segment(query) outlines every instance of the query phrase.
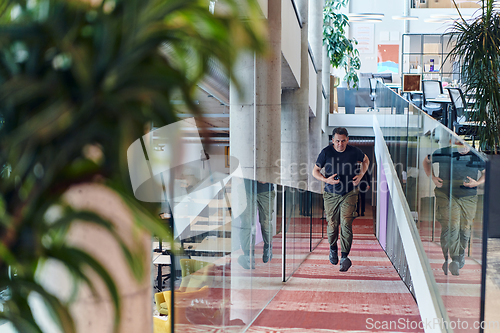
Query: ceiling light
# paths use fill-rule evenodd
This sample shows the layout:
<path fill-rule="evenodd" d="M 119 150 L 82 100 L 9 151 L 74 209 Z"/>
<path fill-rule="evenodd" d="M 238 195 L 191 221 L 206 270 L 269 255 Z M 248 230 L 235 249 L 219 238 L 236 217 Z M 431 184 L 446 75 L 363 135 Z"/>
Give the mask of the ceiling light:
<path fill-rule="evenodd" d="M 350 20 L 348 21 L 353 22 L 382 22 L 382 20 L 381 18 L 377 18 L 361 17 L 353 17 L 348 19 Z"/>
<path fill-rule="evenodd" d="M 416 16 L 392 16 L 392 19 L 399 20 L 417 20 L 420 18 Z"/>
<path fill-rule="evenodd" d="M 361 17 L 378 18 L 383 18 L 384 16 L 384 14 L 382 13 L 349 13 L 348 16 L 351 17 Z"/>
<path fill-rule="evenodd" d="M 454 21 L 451 19 L 442 19 L 444 18 L 439 19 L 435 18 L 430 18 L 432 19 L 425 19 L 424 22 L 429 23 L 451 23 Z"/>
<path fill-rule="evenodd" d="M 461 17 L 457 14 L 433 14 L 429 16 L 434 19 L 442 19 L 455 20 L 460 18 Z M 463 15 L 461 16 L 465 19 L 467 19 L 471 18 L 471 15 Z"/>

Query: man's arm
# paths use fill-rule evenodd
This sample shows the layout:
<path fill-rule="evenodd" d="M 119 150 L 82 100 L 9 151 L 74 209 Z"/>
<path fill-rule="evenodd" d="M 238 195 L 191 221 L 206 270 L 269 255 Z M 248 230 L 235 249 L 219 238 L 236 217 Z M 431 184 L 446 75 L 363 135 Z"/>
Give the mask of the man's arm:
<path fill-rule="evenodd" d="M 422 162 L 424 170 L 427 176 L 431 177 L 432 180 L 436 186 L 436 187 L 441 188 L 442 186 L 443 181 L 441 178 L 434 176 L 432 165 L 432 163 L 429 158 L 429 156 L 428 154 Z"/>
<path fill-rule="evenodd" d="M 367 171 L 369 166 L 369 159 L 365 153 L 364 156 L 362 163 L 361 161 L 361 167 L 360 174 L 357 175 L 353 177 L 353 185 L 356 186 L 359 184 L 364 175 Z"/>
<path fill-rule="evenodd" d="M 326 183 L 334 185 L 339 183 L 340 181 L 339 179 L 335 180 L 334 177 L 338 174 L 335 174 L 327 178 L 322 175 L 320 171 L 321 169 L 319 166 L 315 165 L 314 166 L 312 173 L 313 177 L 317 179 Z"/>
<path fill-rule="evenodd" d="M 432 167 L 430 159 L 429 161 L 429 156 L 427 155 L 423 161 L 423 166 L 425 173 L 428 177 L 431 176 L 432 172 Z"/>

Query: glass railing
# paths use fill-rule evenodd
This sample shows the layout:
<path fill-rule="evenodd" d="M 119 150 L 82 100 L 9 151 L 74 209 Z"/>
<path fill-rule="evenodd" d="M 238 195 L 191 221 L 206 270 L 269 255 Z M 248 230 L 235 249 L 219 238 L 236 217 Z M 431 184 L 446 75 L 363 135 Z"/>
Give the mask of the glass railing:
<path fill-rule="evenodd" d="M 296 270 L 306 257 L 319 243 L 323 237 L 323 228 L 327 228 L 323 218 L 323 199 L 321 195 L 313 192 L 305 191 L 290 187 L 284 187 L 284 208 L 286 213 L 284 217 L 285 225 L 285 252 L 283 281 L 286 281 Z"/>
<path fill-rule="evenodd" d="M 230 161 L 235 172 L 230 174 L 220 167 L 228 164 L 218 162 L 217 154 L 200 154 L 200 142 L 177 142 L 181 136 L 176 129 L 186 126 L 182 124 L 167 130 L 158 129 L 144 139 L 152 174 L 160 170 L 149 185 L 145 182 L 136 188 L 135 193 L 155 192 L 160 200 L 165 221 L 172 228 L 172 240 L 153 239 L 154 289 L 154 307 L 153 320 L 156 333 L 163 332 L 200 330 L 241 332 L 247 329 L 306 257 L 322 240 L 324 227 L 322 195 L 290 187 L 244 179 L 236 166 L 238 161 Z M 183 146 L 184 155 L 166 168 L 160 156 L 178 144 Z"/>
<path fill-rule="evenodd" d="M 435 327 L 445 331 L 477 332 L 482 319 L 481 306 L 481 284 L 485 282 L 482 274 L 483 252 L 486 246 L 483 233 L 484 174 L 488 164 L 485 156 L 473 149 L 465 137 L 460 137 L 379 82 L 377 89 L 377 102 L 379 110 L 374 117 L 374 128 L 379 145 L 377 150 L 379 203 L 378 208 L 378 227 L 377 236 L 400 275 L 416 298 L 421 312 L 426 307 L 434 306 L 434 314 L 428 313 L 428 319 L 437 316 Z M 413 234 L 419 241 L 413 247 L 405 243 Z M 419 296 L 430 303 L 424 304 L 419 302 Z M 412 261 L 419 260 L 418 266 Z M 424 279 L 426 287 L 421 286 Z"/>

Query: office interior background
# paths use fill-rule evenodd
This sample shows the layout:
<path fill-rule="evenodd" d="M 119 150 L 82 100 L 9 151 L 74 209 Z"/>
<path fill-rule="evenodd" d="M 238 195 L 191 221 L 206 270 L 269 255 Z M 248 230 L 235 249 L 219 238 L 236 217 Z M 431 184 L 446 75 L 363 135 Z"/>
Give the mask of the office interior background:
<path fill-rule="evenodd" d="M 99 281 L 96 293 L 84 286 L 72 295 L 72 280 L 63 267 L 47 261 L 38 274 L 42 284 L 59 298 L 69 301 L 76 332 L 231 332 L 324 332 L 329 331 L 500 332 L 498 263 L 500 244 L 488 237 L 487 226 L 498 223 L 489 213 L 494 201 L 491 190 L 496 174 L 488 156 L 479 150 L 480 143 L 466 126 L 467 120 L 454 114 L 450 100 L 439 118 L 421 110 L 424 102 L 417 89 L 405 91 L 403 74 L 417 74 L 421 80 L 439 80 L 444 88 L 461 87 L 459 60 L 446 58 L 454 39 L 448 35 L 458 12 L 452 0 L 351 0 L 340 11 L 349 17 L 348 37 L 356 39 L 361 63 L 359 89 L 347 87 L 342 69 L 332 68 L 323 42 L 323 0 L 258 0 L 260 20 L 266 23 L 269 48 L 265 56 L 250 52 L 239 55 L 231 78 L 217 63 L 210 63 L 209 74 L 198 82 L 195 102 L 202 114 L 196 114 L 179 99 L 178 121 L 164 126 L 150 122 L 147 132 L 126 149 L 131 186 L 135 199 L 153 204 L 160 221 L 171 229 L 171 235 L 136 234 L 134 220 L 121 199 L 97 184 L 78 184 L 64 195 L 76 207 L 93 210 L 110 220 L 130 243 L 144 251 L 144 278 L 138 282 L 129 270 L 113 237 L 104 236 L 100 228 L 76 227 L 69 236 L 71 241 L 89 250 L 110 272 L 122 301 L 120 322 L 116 324 L 113 301 Z M 359 210 L 354 219 L 353 266 L 347 273 L 330 264 L 322 192 L 324 186 L 311 175 L 318 153 L 331 142 L 333 128 L 344 127 L 349 130 L 349 143 L 360 148 L 370 158 L 370 188 L 365 195 L 364 215 Z M 425 174 L 424 160 L 438 150 L 456 144 L 467 147 L 475 168 L 486 173 L 486 185 L 478 186 L 461 273 L 452 275 L 443 264 L 441 205 L 452 207 L 453 189 L 443 204 L 438 204 L 433 181 Z M 43 332 L 62 332 L 42 301 L 33 296 L 30 305 Z M 464 18 L 478 15 L 481 3 L 461 0 L 455 2 Z M 226 10 L 219 1 L 207 1 L 207 7 L 215 15 Z M 0 332 L 17 332 L 11 322 L 0 323 Z"/>

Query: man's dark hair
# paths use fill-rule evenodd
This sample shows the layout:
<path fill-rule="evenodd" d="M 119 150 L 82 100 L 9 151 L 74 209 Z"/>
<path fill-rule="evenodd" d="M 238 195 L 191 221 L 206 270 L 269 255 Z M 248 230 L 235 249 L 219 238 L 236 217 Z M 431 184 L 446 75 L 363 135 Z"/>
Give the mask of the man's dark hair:
<path fill-rule="evenodd" d="M 335 134 L 342 135 L 346 135 L 344 136 L 348 137 L 348 132 L 346 128 L 342 127 L 339 127 L 335 128 L 332 132 L 332 136 L 333 138 Z"/>

